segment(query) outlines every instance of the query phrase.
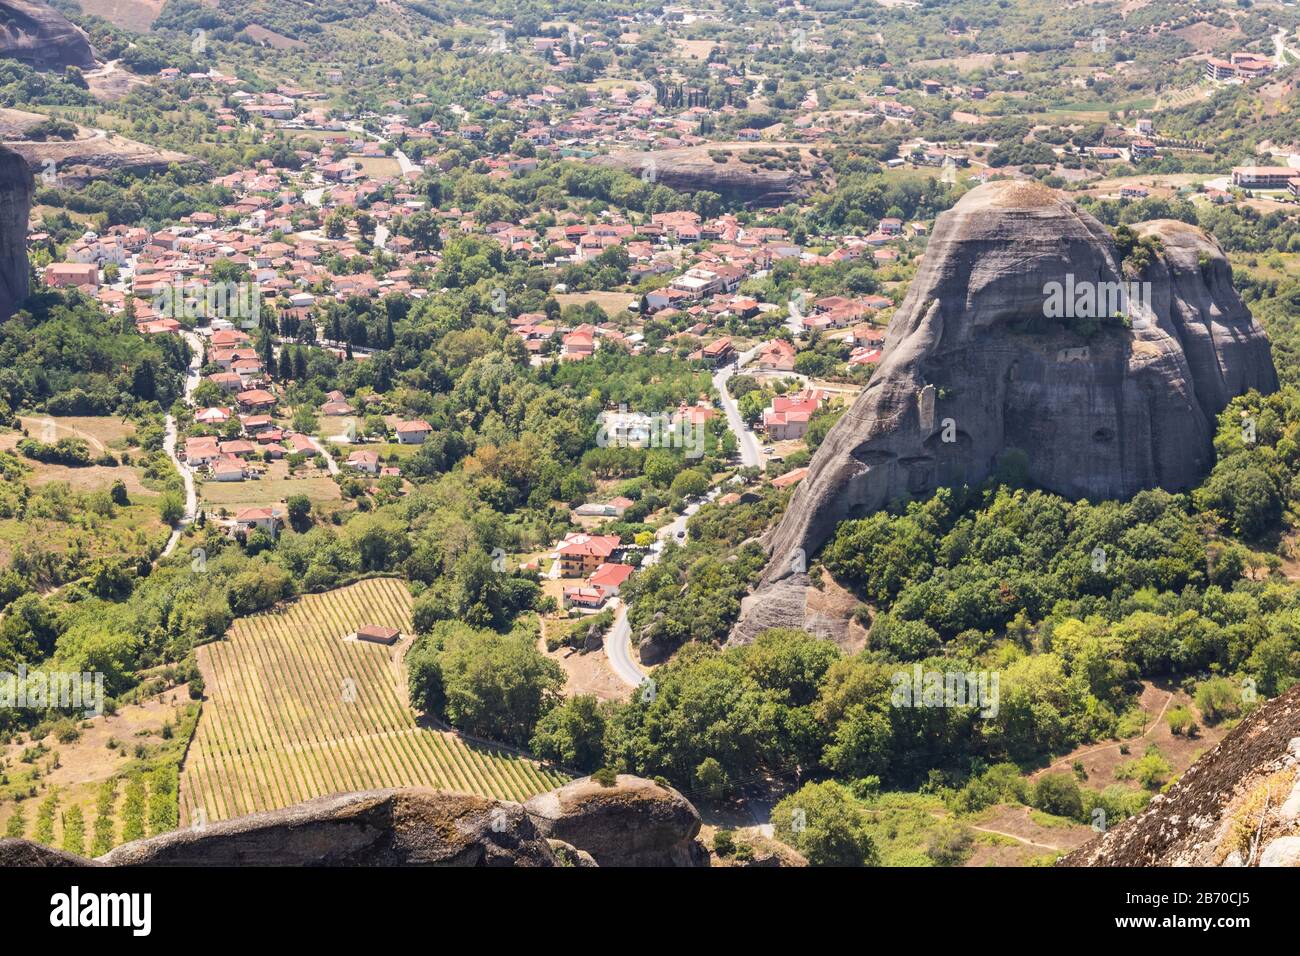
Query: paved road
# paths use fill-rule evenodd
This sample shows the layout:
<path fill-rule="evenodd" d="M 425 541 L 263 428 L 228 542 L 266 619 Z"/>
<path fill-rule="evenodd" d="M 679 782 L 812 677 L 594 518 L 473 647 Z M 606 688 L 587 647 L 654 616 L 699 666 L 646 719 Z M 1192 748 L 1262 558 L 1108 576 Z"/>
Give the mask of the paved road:
<path fill-rule="evenodd" d="M 1275 58 L 1277 69 L 1285 68 L 1288 64 L 1286 57 L 1287 53 L 1299 60 L 1300 60 L 1300 53 L 1285 46 L 1285 41 L 1288 34 L 1285 29 L 1279 29 L 1278 33 L 1273 36 L 1275 48 Z"/>
<path fill-rule="evenodd" d="M 182 520 L 173 530 L 159 558 L 168 557 L 174 550 L 185 527 L 193 521 L 197 513 L 197 493 L 193 473 L 189 467 L 178 459 L 176 449 L 178 437 L 177 421 L 169 412 L 165 420 L 164 449 L 175 465 L 183 480 L 186 494 L 185 511 Z M 203 352 L 203 343 L 195 333 L 186 331 L 181 333 L 191 348 L 191 358 L 184 385 L 184 395 L 187 403 L 199 383 Z"/>
<path fill-rule="evenodd" d="M 630 639 L 630 626 L 627 619 L 628 605 L 620 600 L 613 625 L 607 633 L 605 638 L 604 647 L 607 658 L 616 676 L 631 687 L 639 686 L 647 677 L 636 660 Z"/>
<path fill-rule="evenodd" d="M 762 461 L 758 442 L 752 432 L 745 425 L 736 403 L 727 390 L 726 385 L 730 378 L 737 373 L 737 368 L 743 368 L 757 353 L 760 347 L 756 346 L 738 356 L 735 365 L 728 364 L 713 375 L 713 385 L 719 394 L 729 427 L 738 439 L 738 447 L 742 462 L 747 467 L 761 467 Z"/>
<path fill-rule="evenodd" d="M 632 687 L 637 687 L 647 678 L 637 659 L 631 643 L 631 632 L 627 617 L 628 605 L 620 599 L 614 623 L 605 637 L 604 650 L 611 667 L 620 680 Z M 687 521 L 699 510 L 700 504 L 689 504 L 682 514 L 656 531 L 656 540 L 642 562 L 642 568 L 658 562 L 666 541 L 675 540 L 680 544 L 685 542 Z M 717 496 L 717 490 L 709 492 L 709 499 Z"/>
<path fill-rule="evenodd" d="M 753 359 L 761 347 L 756 346 L 738 356 L 734 364 L 728 364 L 713 375 L 713 384 L 719 395 L 729 427 L 738 439 L 738 448 L 742 463 L 749 467 L 762 467 L 762 457 L 757 439 L 745 425 L 735 401 L 725 387 L 731 377 Z M 613 670 L 622 681 L 630 686 L 638 686 L 646 677 L 636 660 L 631 643 L 631 632 L 626 618 L 627 605 L 620 601 L 615 621 L 605 638 L 604 649 Z M 690 504 L 680 516 L 656 531 L 656 540 L 643 561 L 643 566 L 650 566 L 658 561 L 666 541 L 674 540 L 684 544 L 687 521 L 699 510 L 699 504 Z M 709 491 L 709 501 L 718 496 L 718 489 Z"/>
<path fill-rule="evenodd" d="M 336 461 L 327 449 L 325 443 L 315 436 L 308 436 L 313 444 L 321 455 L 326 463 L 329 474 L 333 476 L 340 474 L 340 468 Z"/>

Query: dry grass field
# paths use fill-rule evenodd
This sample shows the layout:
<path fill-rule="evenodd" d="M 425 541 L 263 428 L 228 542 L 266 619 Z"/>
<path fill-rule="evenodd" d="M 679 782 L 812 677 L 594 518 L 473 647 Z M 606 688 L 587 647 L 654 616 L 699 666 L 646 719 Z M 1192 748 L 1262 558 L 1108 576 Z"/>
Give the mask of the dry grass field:
<path fill-rule="evenodd" d="M 371 579 L 329 592 L 305 597 L 279 608 L 236 621 L 226 639 L 200 648 L 198 658 L 208 697 L 182 773 L 180 801 L 181 826 L 200 818 L 213 821 L 286 806 L 327 794 L 399 786 L 422 786 L 520 800 L 563 783 L 564 776 L 531 760 L 422 724 L 409 705 L 400 655 L 410 640 L 406 635 L 394 648 L 344 639 L 361 624 L 381 624 L 410 632 L 411 598 L 403 582 L 393 579 Z"/>

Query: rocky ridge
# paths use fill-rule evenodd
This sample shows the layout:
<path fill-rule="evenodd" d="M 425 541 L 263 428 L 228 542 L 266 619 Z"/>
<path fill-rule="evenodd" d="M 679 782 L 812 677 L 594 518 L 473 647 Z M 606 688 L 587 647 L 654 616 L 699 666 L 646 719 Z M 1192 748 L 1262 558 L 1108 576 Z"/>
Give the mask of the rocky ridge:
<path fill-rule="evenodd" d="M 29 292 L 29 269 L 26 242 L 28 219 L 34 191 L 33 178 L 24 160 L 15 153 L 0 145 L 0 322 L 9 317 Z"/>
<path fill-rule="evenodd" d="M 26 840 L 0 839 L 0 866 L 106 865 L 113 866 L 277 865 L 282 866 L 699 866 L 708 864 L 708 855 L 697 839 L 701 821 L 693 805 L 675 790 L 638 777 L 620 775 L 610 787 L 585 777 L 522 804 L 436 790 L 405 788 L 333 795 L 279 810 L 172 832 L 126 844 L 91 862 Z"/>
<path fill-rule="evenodd" d="M 34 0 L 0 0 L 0 55 L 15 58 L 42 69 L 62 69 L 67 66 L 75 66 L 84 70 L 95 69 L 96 62 L 93 48 L 84 33 L 48 4 Z"/>

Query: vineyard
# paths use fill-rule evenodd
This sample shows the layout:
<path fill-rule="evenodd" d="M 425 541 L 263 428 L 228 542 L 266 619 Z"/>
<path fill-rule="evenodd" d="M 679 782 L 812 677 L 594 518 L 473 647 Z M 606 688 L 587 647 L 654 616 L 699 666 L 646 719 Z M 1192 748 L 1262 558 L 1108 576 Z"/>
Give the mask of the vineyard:
<path fill-rule="evenodd" d="M 343 639 L 363 624 L 379 624 L 410 633 L 411 596 L 402 580 L 378 578 L 297 600 L 282 607 L 237 620 L 224 640 L 199 648 L 198 657 L 208 696 L 182 772 L 180 802 L 181 826 L 283 807 L 327 794 L 399 786 L 424 786 L 520 801 L 564 783 L 565 776 L 534 761 L 419 723 L 407 699 L 404 670 L 398 657 L 411 638 L 391 647 Z"/>

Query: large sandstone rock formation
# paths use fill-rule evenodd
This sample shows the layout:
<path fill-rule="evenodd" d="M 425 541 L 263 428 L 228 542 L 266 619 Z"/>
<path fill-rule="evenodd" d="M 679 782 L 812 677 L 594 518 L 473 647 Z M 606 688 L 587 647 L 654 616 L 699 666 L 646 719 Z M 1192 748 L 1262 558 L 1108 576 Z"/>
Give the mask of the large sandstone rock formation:
<path fill-rule="evenodd" d="M 0 322 L 9 317 L 29 292 L 29 268 L 26 244 L 28 218 L 33 195 L 33 178 L 23 158 L 0 146 Z"/>
<path fill-rule="evenodd" d="M 1210 752 L 1195 762 L 1168 792 L 1154 797 L 1146 811 L 1117 825 L 1061 859 L 1058 866 L 1300 866 L 1300 689 L 1299 685 L 1251 713 Z"/>
<path fill-rule="evenodd" d="M 836 637 L 844 624 L 806 611 L 807 563 L 844 519 L 867 515 L 902 497 L 926 495 L 940 485 L 982 481 L 1013 448 L 1026 455 L 1029 480 L 1071 498 L 1129 497 L 1143 488 L 1187 489 L 1211 467 L 1214 418 L 1232 397 L 1253 388 L 1269 393 L 1278 387 L 1269 344 L 1232 287 L 1230 266 L 1219 247 L 1198 228 L 1170 220 L 1134 226 L 1140 236 L 1157 236 L 1162 250 L 1140 276 L 1149 302 L 1134 296 L 1132 329 L 1112 321 L 1086 339 L 1075 322 L 1045 317 L 1050 283 L 1077 289 L 1129 282 L 1109 230 L 1062 195 L 1035 183 L 1004 181 L 977 187 L 939 217 L 922 266 L 887 331 L 884 357 L 868 386 L 820 445 L 778 528 L 765 541 L 772 558 L 757 590 L 746 599 L 731 642 L 744 642 L 771 626 L 801 626 Z"/>
<path fill-rule="evenodd" d="M 589 777 L 576 780 L 558 789 L 534 797 L 524 806 L 529 816 L 542 835 L 564 841 L 590 853 L 599 866 L 692 866 L 705 864 L 708 855 L 696 840 L 701 821 L 693 805 L 676 791 L 636 776 L 618 775 L 616 786 L 604 786 Z"/>
<path fill-rule="evenodd" d="M 637 777 L 620 776 L 615 786 L 603 787 L 586 777 L 531 801 L 527 805 L 429 789 L 393 789 L 329 796 L 287 808 L 173 832 L 123 845 L 95 861 L 87 861 L 23 840 L 0 840 L 0 866 L 55 866 L 97 863 L 112 866 L 280 865 L 285 866 L 482 866 L 707 865 L 707 854 L 695 839 L 701 822 L 693 806 L 675 791 Z"/>
<path fill-rule="evenodd" d="M 9 56 L 43 69 L 50 68 L 61 69 L 69 65 L 92 70 L 96 65 L 93 49 L 85 34 L 62 15 L 47 4 L 36 0 L 0 0 L 0 56 Z"/>

